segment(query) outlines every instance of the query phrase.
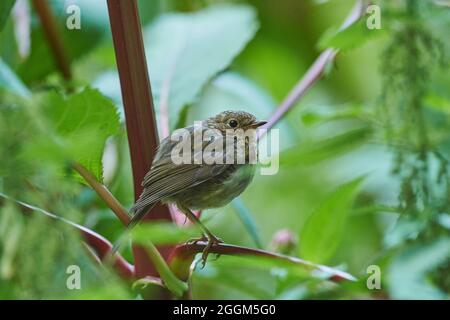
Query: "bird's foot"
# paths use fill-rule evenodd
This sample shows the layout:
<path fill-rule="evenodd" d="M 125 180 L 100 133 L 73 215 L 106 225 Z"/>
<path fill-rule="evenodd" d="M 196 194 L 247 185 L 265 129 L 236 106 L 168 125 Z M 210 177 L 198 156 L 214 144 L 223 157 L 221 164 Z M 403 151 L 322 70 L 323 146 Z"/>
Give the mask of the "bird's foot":
<path fill-rule="evenodd" d="M 210 250 L 213 246 L 223 242 L 221 239 L 213 235 L 208 235 L 207 238 L 207 244 L 202 253 L 202 268 L 204 268 L 206 264 L 206 263 L 209 253 Z"/>
<path fill-rule="evenodd" d="M 207 244 L 204 249 L 202 253 L 202 267 L 203 269 L 205 265 L 209 254 L 211 249 L 213 246 L 223 242 L 221 239 L 211 234 L 212 235 L 204 235 L 200 237 L 196 238 L 193 238 L 187 241 L 186 244 L 196 244 L 199 242 L 207 242 Z"/>

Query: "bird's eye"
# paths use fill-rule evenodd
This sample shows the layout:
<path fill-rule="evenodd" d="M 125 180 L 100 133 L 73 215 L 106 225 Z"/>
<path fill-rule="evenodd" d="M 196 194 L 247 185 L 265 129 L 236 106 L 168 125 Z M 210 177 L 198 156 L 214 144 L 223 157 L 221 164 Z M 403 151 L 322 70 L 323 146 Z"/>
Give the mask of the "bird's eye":
<path fill-rule="evenodd" d="M 233 119 L 232 119 L 228 121 L 229 126 L 233 128 L 237 127 L 238 124 L 237 120 Z"/>

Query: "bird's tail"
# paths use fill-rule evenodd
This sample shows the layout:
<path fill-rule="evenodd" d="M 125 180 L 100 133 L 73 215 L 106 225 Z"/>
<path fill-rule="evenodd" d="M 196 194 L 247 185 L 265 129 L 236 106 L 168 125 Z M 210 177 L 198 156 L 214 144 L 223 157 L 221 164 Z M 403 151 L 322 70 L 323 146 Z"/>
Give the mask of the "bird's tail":
<path fill-rule="evenodd" d="M 138 200 L 130 210 L 133 214 L 129 223 L 127 227 L 127 229 L 131 229 L 139 223 L 146 215 L 155 205 L 157 203 L 152 203 L 148 205 L 142 206 L 140 204 Z"/>
<path fill-rule="evenodd" d="M 119 251 L 119 250 L 121 246 L 125 241 L 125 240 L 129 239 L 129 236 L 132 230 L 144 217 L 147 213 L 149 211 L 154 207 L 155 203 L 152 204 L 145 207 L 142 207 L 136 206 L 137 202 L 130 210 L 133 214 L 130 221 L 127 226 L 125 231 L 118 239 L 115 243 L 112 249 L 112 254 L 114 254 Z"/>

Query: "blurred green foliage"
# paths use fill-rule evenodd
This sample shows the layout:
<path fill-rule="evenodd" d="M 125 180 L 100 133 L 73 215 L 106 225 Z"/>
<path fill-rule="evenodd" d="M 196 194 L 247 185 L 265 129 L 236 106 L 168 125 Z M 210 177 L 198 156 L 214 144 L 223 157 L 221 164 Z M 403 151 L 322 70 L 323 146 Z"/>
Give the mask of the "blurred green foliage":
<path fill-rule="evenodd" d="M 1 15 L 0 13 L 0 31 L 2 30 L 13 6 L 15 2 L 15 0 L 6 0 L 5 2 L 4 0 L 0 6 Z"/>
<path fill-rule="evenodd" d="M 334 64 L 329 66 L 326 75 L 275 128 L 280 129 L 280 170 L 275 176 L 258 176 L 234 205 L 205 211 L 202 217 L 208 226 L 227 243 L 268 249 L 277 230 L 288 229 L 295 235 L 298 257 L 330 265 L 354 274 L 361 281 L 337 285 L 329 280 L 329 274 L 311 273 L 294 265 L 259 257 L 221 256 L 202 269 L 197 265 L 189 280 L 193 298 L 299 299 L 318 298 L 450 298 L 449 181 L 450 136 L 449 45 L 450 12 L 431 0 L 373 1 L 381 7 L 382 30 L 367 30 L 364 19 L 343 32 L 338 28 L 354 1 L 270 0 L 264 1 L 138 0 L 158 122 L 161 102 L 169 109 L 171 130 L 228 109 L 244 109 L 266 119 L 325 47 L 341 49 Z M 30 53 L 25 57 L 18 55 L 17 16 L 7 15 L 14 1 L 2 1 L 0 5 L 0 299 L 52 298 L 117 299 L 141 298 L 139 286 L 155 288 L 151 283 L 132 285 L 118 278 L 107 265 L 99 266 L 82 244 L 79 234 L 69 225 L 36 212 L 31 214 L 12 198 L 28 203 L 95 230 L 114 243 L 120 236 L 124 227 L 89 187 L 70 168 L 74 161 L 82 163 L 128 208 L 133 202 L 132 180 L 120 90 L 105 1 L 71 0 L 82 9 L 82 29 L 69 31 L 65 26 L 66 13 L 62 1 L 50 1 L 75 77 L 67 84 L 59 75 L 35 11 L 30 8 Z M 140 244 L 149 241 L 160 244 L 180 242 L 198 233 L 196 229 L 156 223 L 137 229 L 133 236 Z M 79 265 L 82 275 L 82 290 L 67 290 L 67 266 Z M 378 291 L 366 288 L 367 266 L 380 265 L 382 286 Z M 125 247 L 124 256 L 132 262 L 131 250 Z M 153 291 L 145 297 L 157 297 Z"/>
<path fill-rule="evenodd" d="M 300 248 L 299 255 L 305 259 L 313 262 L 322 263 L 326 262 L 334 253 L 342 238 L 347 216 L 349 212 L 358 187 L 363 179 L 359 178 L 342 186 L 338 189 L 328 198 L 323 201 L 321 205 L 310 214 L 303 227 L 300 234 Z"/>

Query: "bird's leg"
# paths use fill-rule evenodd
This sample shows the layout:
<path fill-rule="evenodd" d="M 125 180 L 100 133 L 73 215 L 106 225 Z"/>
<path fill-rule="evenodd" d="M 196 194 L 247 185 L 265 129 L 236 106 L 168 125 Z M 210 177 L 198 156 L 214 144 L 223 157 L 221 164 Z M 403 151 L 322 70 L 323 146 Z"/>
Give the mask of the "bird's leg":
<path fill-rule="evenodd" d="M 200 220 L 189 208 L 181 207 L 180 209 L 187 217 L 191 222 L 198 225 L 202 230 L 204 234 L 204 237 L 199 239 L 194 240 L 194 243 L 198 241 L 204 240 L 208 241 L 207 245 L 204 249 L 202 255 L 202 267 L 204 267 L 210 250 L 213 245 L 224 242 L 222 240 L 214 235 Z"/>

